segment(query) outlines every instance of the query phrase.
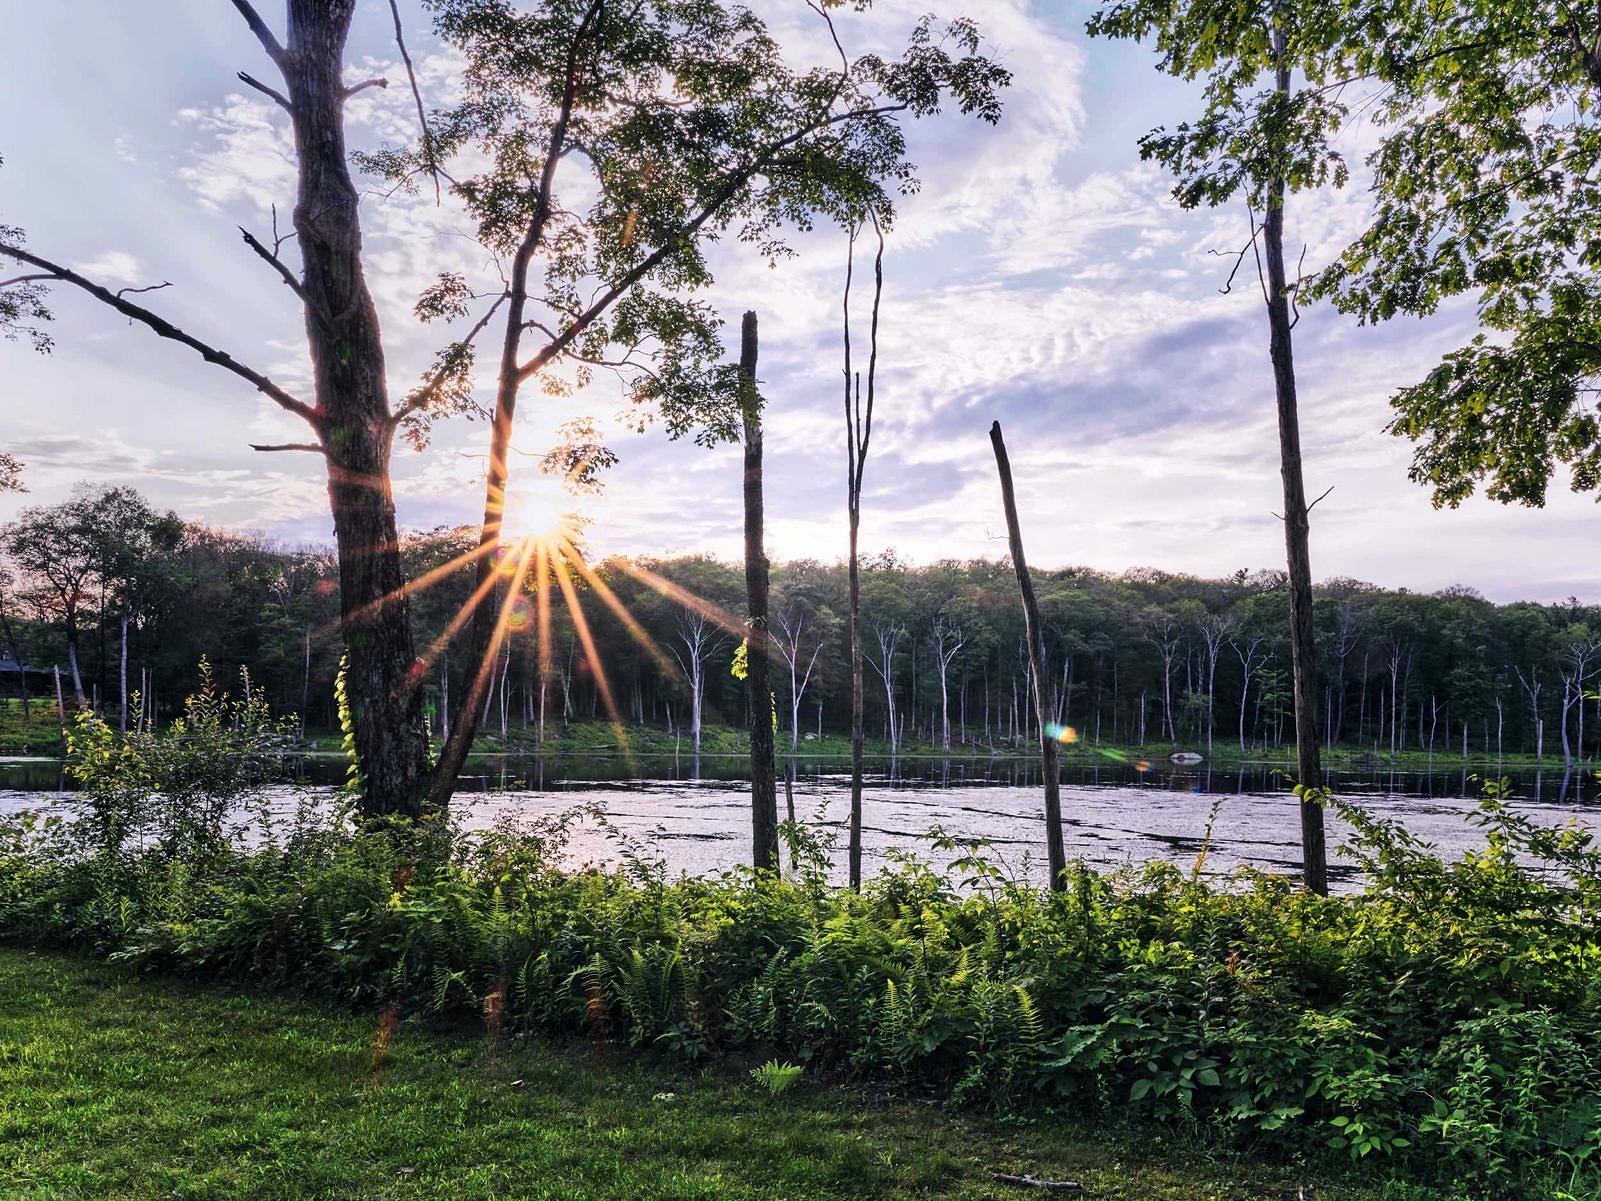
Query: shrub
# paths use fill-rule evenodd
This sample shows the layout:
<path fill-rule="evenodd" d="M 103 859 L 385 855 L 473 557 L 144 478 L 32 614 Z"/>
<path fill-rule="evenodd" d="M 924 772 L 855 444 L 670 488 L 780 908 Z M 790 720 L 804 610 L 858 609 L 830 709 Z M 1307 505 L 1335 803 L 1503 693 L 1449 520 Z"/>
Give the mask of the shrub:
<path fill-rule="evenodd" d="M 643 847 L 626 845 L 620 870 L 562 871 L 563 843 L 588 811 L 471 833 L 443 826 L 354 828 L 311 806 L 252 830 L 249 842 L 224 836 L 229 803 L 258 796 L 275 728 L 214 695 L 177 731 L 121 744 L 88 722 L 78 728 L 74 763 L 87 787 L 76 820 L 39 812 L 0 823 L 0 938 L 83 947 L 130 963 L 305 990 L 345 1003 L 489 1016 L 497 1030 L 568 1032 L 691 1056 L 749 1049 L 788 1069 L 881 1076 L 991 1110 L 1044 1110 L 1184 1125 L 1254 1148 L 1393 1159 L 1410 1174 L 1468 1181 L 1476 1195 L 1550 1195 L 1553 1172 L 1596 1190 L 1601 1149 L 1601 866 L 1587 833 L 1532 828 L 1491 797 L 1481 811 L 1488 847 L 1449 864 L 1400 828 L 1342 804 L 1368 886 L 1349 897 L 1315 898 L 1277 877 L 1244 870 L 1222 881 L 1156 864 L 1104 874 L 1073 865 L 1068 890 L 1048 894 L 1020 883 L 972 843 L 951 876 L 902 855 L 858 894 L 826 885 L 827 844 L 791 828 L 793 871 L 782 879 L 745 870 L 677 880 Z M 207 745 L 232 764 L 200 763 Z"/>

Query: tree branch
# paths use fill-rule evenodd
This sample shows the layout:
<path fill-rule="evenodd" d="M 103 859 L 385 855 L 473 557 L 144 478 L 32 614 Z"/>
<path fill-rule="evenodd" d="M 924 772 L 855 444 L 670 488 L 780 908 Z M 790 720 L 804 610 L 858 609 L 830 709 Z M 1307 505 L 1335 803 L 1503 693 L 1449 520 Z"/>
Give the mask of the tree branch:
<path fill-rule="evenodd" d="M 319 444 L 299 443 L 286 443 L 284 444 L 249 444 L 251 449 L 260 452 L 305 451 L 325 455 L 327 450 Z"/>
<path fill-rule="evenodd" d="M 233 0 L 234 6 L 240 13 L 255 36 L 275 63 L 281 66 L 285 50 L 248 0 Z"/>
<path fill-rule="evenodd" d="M 369 88 L 379 88 L 388 89 L 388 78 L 375 77 L 344 88 L 343 96 L 347 100 L 360 92 Z"/>
<path fill-rule="evenodd" d="M 236 73 L 238 78 L 247 85 L 263 93 L 272 99 L 286 111 L 292 112 L 291 102 L 281 93 L 245 72 L 241 71 Z"/>
<path fill-rule="evenodd" d="M 239 226 L 244 242 L 277 272 L 282 280 L 303 303 L 309 304 L 303 287 L 274 251 L 269 251 L 249 230 Z"/>
<path fill-rule="evenodd" d="M 321 419 L 318 410 L 293 396 L 266 377 L 234 359 L 229 355 L 191 336 L 153 312 L 129 301 L 67 268 L 12 245 L 0 242 L 0 254 L 48 272 L 52 278 L 72 284 L 131 319 L 141 322 L 161 337 L 176 341 L 196 351 L 204 359 L 246 380 L 284 409 L 302 418 L 316 429 L 320 429 Z"/>
<path fill-rule="evenodd" d="M 56 279 L 54 275 L 47 273 L 36 273 L 17 276 L 10 279 L 0 280 L 0 288 L 31 282 Z"/>
<path fill-rule="evenodd" d="M 139 294 L 159 290 L 173 286 L 170 281 L 164 281 L 159 284 L 140 287 L 125 287 L 117 290 L 114 295 L 119 298 L 126 294 Z"/>
<path fill-rule="evenodd" d="M 683 227 L 604 292 L 561 333 L 526 363 L 516 369 L 516 380 L 521 383 L 544 368 L 633 285 L 659 265 L 721 210 L 754 177 L 770 165 L 785 150 L 820 130 L 849 121 L 904 111 L 909 105 L 902 103 L 850 111 L 818 121 L 764 148 L 751 161 L 728 177 L 724 183 Z"/>
<path fill-rule="evenodd" d="M 390 420 L 391 427 L 397 427 L 407 417 L 425 407 L 434 397 L 444 382 L 445 371 L 437 370 L 424 383 L 396 412 Z M 461 342 L 470 345 L 476 337 L 487 325 L 499 307 L 509 296 L 503 292 L 476 323 Z"/>
<path fill-rule="evenodd" d="M 441 201 L 440 173 L 414 67 L 403 38 L 403 29 L 397 0 L 390 0 L 390 7 L 394 25 L 396 44 L 407 72 L 419 120 L 424 164 L 433 177 L 436 194 L 436 207 Z"/>

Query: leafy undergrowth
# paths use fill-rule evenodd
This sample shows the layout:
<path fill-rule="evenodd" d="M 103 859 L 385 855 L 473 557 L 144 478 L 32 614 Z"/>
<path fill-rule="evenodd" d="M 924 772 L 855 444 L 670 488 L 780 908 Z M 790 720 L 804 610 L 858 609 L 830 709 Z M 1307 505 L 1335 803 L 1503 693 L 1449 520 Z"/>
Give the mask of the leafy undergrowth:
<path fill-rule="evenodd" d="M 620 1056 L 669 1056 L 687 1079 L 703 1064 L 750 1058 L 803 1066 L 808 1081 L 875 1089 L 1020 1122 L 1124 1123 L 1144 1141 L 1173 1137 L 1278 1163 L 1343 1163 L 1470 1197 L 1601 1199 L 1601 857 L 1586 830 L 1532 827 L 1491 796 L 1479 816 L 1488 846 L 1448 865 L 1399 826 L 1340 805 L 1369 886 L 1345 898 L 1311 897 L 1285 878 L 1245 871 L 1223 881 L 1161 863 L 1107 874 L 1070 864 L 1063 892 L 1043 893 L 1009 872 L 986 843 L 935 836 L 952 861 L 949 875 L 902 854 L 857 893 L 829 885 L 829 849 L 812 829 L 789 825 L 784 878 L 738 870 L 711 878 L 672 878 L 652 849 L 619 836 L 621 870 L 563 872 L 562 845 L 585 811 L 471 835 L 444 825 L 361 828 L 309 806 L 288 822 L 262 807 L 248 846 L 223 828 L 224 815 L 260 803 L 266 755 L 281 733 L 259 705 L 203 692 L 177 727 L 120 741 L 91 715 L 75 729 L 70 767 L 84 790 L 47 812 L 0 820 L 0 941 L 77 948 L 129 965 L 232 984 L 295 990 L 367 1013 L 386 1010 L 474 1023 L 497 1038 L 556 1036 L 602 1044 Z"/>
<path fill-rule="evenodd" d="M 1026 1199 L 1032 1192 L 994 1181 L 992 1171 L 1080 1181 L 1106 1201 L 1235 1201 L 1297 1198 L 1356 1201 L 1403 1195 L 1369 1183 L 1314 1183 L 1302 1172 L 1258 1166 L 1179 1143 L 1144 1145 L 1047 1122 L 1008 1125 L 803 1082 L 778 1096 L 728 1068 L 697 1067 L 619 1049 L 511 1037 L 492 1042 L 479 1031 L 402 1020 L 380 1053 L 381 1014 L 332 1013 L 306 1002 L 140 978 L 69 956 L 0 949 L 0 1194 L 13 1201 L 65 1201 L 70 1198 L 366 1199 L 615 1198 L 633 1201 L 745 1198 Z"/>

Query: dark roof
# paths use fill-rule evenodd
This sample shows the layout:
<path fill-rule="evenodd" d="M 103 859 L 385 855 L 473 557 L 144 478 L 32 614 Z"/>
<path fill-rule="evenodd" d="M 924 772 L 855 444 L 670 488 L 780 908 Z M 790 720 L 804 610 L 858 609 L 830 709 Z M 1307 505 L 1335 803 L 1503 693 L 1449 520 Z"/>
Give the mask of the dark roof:
<path fill-rule="evenodd" d="M 0 673 L 18 673 L 25 672 L 31 674 L 49 674 L 49 669 L 27 665 L 20 665 L 13 659 L 7 656 L 0 656 Z"/>

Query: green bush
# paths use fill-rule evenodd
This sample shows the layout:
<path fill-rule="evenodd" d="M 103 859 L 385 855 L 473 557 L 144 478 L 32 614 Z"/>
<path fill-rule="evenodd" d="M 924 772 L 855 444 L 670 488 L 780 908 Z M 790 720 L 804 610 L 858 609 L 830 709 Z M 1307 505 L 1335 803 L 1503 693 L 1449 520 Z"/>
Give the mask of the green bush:
<path fill-rule="evenodd" d="M 1536 829 L 1490 798 L 1481 808 L 1488 848 L 1449 865 L 1399 827 L 1330 800 L 1355 827 L 1365 890 L 1343 898 L 1311 897 L 1283 878 L 1244 870 L 1220 882 L 1161 863 L 1104 875 L 1075 864 L 1066 891 L 1047 894 L 1011 879 L 980 842 L 940 844 L 963 851 L 949 876 L 903 855 L 857 894 L 826 883 L 827 845 L 790 826 L 792 870 L 782 879 L 742 870 L 711 878 L 669 878 L 661 861 L 626 843 L 619 871 L 563 871 L 563 844 L 585 811 L 471 834 L 445 826 L 356 829 L 312 807 L 252 826 L 249 843 L 225 836 L 228 807 L 257 793 L 271 726 L 214 697 L 177 732 L 124 744 L 80 724 L 73 768 L 87 788 L 75 821 L 49 809 L 0 823 L 0 937 L 29 944 L 77 945 L 133 964 L 302 990 L 349 1003 L 482 1015 L 505 1030 L 566 1031 L 693 1056 L 747 1049 L 822 1073 L 884 1077 L 967 1104 L 1007 1111 L 1058 1111 L 1178 1125 L 1263 1150 L 1391 1159 L 1410 1174 L 1469 1182 L 1477 1195 L 1592 1195 L 1601 1189 L 1601 861 L 1585 832 Z"/>

